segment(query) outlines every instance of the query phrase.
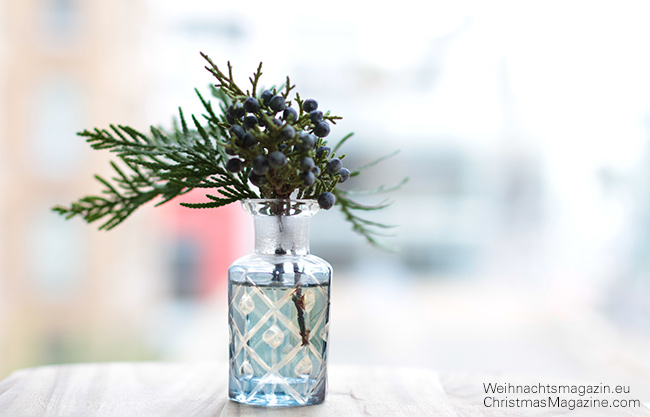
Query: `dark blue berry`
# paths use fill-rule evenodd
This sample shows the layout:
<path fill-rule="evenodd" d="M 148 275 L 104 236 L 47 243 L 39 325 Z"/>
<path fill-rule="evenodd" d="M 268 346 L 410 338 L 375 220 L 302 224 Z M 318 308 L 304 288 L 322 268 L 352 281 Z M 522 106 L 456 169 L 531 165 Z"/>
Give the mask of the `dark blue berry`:
<path fill-rule="evenodd" d="M 227 112 L 226 115 L 226 120 L 229 124 L 234 125 L 236 121 L 236 120 L 231 114 Z"/>
<path fill-rule="evenodd" d="M 239 119 L 241 118 L 245 115 L 245 111 L 243 106 L 242 103 L 237 102 L 230 107 L 228 111 L 234 118 Z"/>
<path fill-rule="evenodd" d="M 242 138 L 244 136 L 245 132 L 243 128 L 239 125 L 233 125 L 232 127 L 231 125 L 230 132 L 232 137 Z"/>
<path fill-rule="evenodd" d="M 287 144 L 281 144 L 278 146 L 278 150 L 282 151 L 282 152 L 286 153 L 285 150 L 287 150 L 288 146 Z"/>
<path fill-rule="evenodd" d="M 311 171 L 315 166 L 313 159 L 310 157 L 304 157 L 300 162 L 300 169 L 303 171 Z"/>
<path fill-rule="evenodd" d="M 351 173 L 350 172 L 348 169 L 343 167 L 339 172 L 340 178 L 339 183 L 343 183 L 344 182 L 349 178 Z"/>
<path fill-rule="evenodd" d="M 322 121 L 317 124 L 316 125 L 314 129 L 314 134 L 319 137 L 326 137 L 330 132 L 330 127 L 328 123 L 324 121 Z"/>
<path fill-rule="evenodd" d="M 314 166 L 311 171 L 313 172 L 316 177 L 319 177 L 321 173 L 321 171 L 319 167 L 318 166 Z"/>
<path fill-rule="evenodd" d="M 256 138 L 254 134 L 249 131 L 250 132 L 246 132 L 242 139 L 240 141 L 241 145 L 246 148 L 251 148 L 255 146 L 258 142 L 258 139 Z"/>
<path fill-rule="evenodd" d="M 252 171 L 255 175 L 262 176 L 268 172 L 270 168 L 269 163 L 266 158 L 262 155 L 257 155 L 252 161 Z"/>
<path fill-rule="evenodd" d="M 246 112 L 252 113 L 256 113 L 258 112 L 260 107 L 259 104 L 258 100 L 253 97 L 248 97 L 244 102 L 243 106 Z"/>
<path fill-rule="evenodd" d="M 318 110 L 314 110 L 309 113 L 310 120 L 315 124 L 323 120 L 323 114 L 322 112 Z"/>
<path fill-rule="evenodd" d="M 278 169 L 286 165 L 288 162 L 287 158 L 285 154 L 279 151 L 275 151 L 271 153 L 270 152 L 268 159 L 269 164 L 271 168 L 276 169 Z"/>
<path fill-rule="evenodd" d="M 335 195 L 330 192 L 323 192 L 318 198 L 318 203 L 320 207 L 321 208 L 327 210 L 331 209 L 334 206 L 335 202 Z"/>
<path fill-rule="evenodd" d="M 290 107 L 289 107 L 284 110 L 283 115 L 283 120 L 290 122 L 293 122 L 297 120 L 298 116 L 298 114 L 296 110 Z"/>
<path fill-rule="evenodd" d="M 291 125 L 287 125 L 280 131 L 279 136 L 280 140 L 288 140 L 294 138 L 296 133 L 295 134 L 295 130 Z"/>
<path fill-rule="evenodd" d="M 248 130 L 254 127 L 254 126 L 258 124 L 258 120 L 256 116 L 254 115 L 249 115 L 244 118 L 243 123 L 243 127 Z"/>
<path fill-rule="evenodd" d="M 300 142 L 297 145 L 298 150 L 307 151 L 312 150 L 315 145 L 317 141 L 316 137 L 312 134 L 307 132 L 300 132 L 299 135 Z"/>
<path fill-rule="evenodd" d="M 302 174 L 301 172 L 301 177 L 305 186 L 311 186 L 315 183 L 316 179 L 316 178 L 312 172 L 303 172 Z"/>
<path fill-rule="evenodd" d="M 303 102 L 303 110 L 308 113 L 317 109 L 318 108 L 318 104 L 316 100 L 312 99 L 308 99 Z"/>
<path fill-rule="evenodd" d="M 326 165 L 326 172 L 330 174 L 334 175 L 338 174 L 342 167 L 342 163 L 340 159 L 336 158 L 332 158 L 334 159 L 329 160 Z"/>
<path fill-rule="evenodd" d="M 269 127 L 273 124 L 277 126 L 281 125 L 281 121 L 273 117 L 275 115 L 272 113 L 266 113 L 266 115 L 270 117 L 270 122 L 265 121 L 267 120 L 267 119 L 263 117 L 260 119 L 260 125 L 265 127 Z"/>
<path fill-rule="evenodd" d="M 280 95 L 276 95 L 270 100 L 270 104 L 268 105 L 272 108 L 271 109 L 277 112 L 282 111 L 286 108 L 286 103 L 284 98 Z"/>
<path fill-rule="evenodd" d="M 226 169 L 230 172 L 231 172 L 235 173 L 241 171 L 242 167 L 243 167 L 242 162 L 240 159 L 236 158 L 232 158 L 227 161 L 226 165 Z"/>
<path fill-rule="evenodd" d="M 270 101 L 273 97 L 273 93 L 269 90 L 264 90 L 261 95 L 261 97 L 263 104 L 268 106 L 270 102 Z"/>
<path fill-rule="evenodd" d="M 256 175 L 255 173 L 251 172 L 249 176 L 249 180 L 256 186 L 259 187 L 263 185 L 267 182 L 266 177 L 263 175 Z"/>
<path fill-rule="evenodd" d="M 331 151 L 331 149 L 329 147 L 325 146 L 320 146 L 316 151 L 316 157 L 319 158 L 327 156 Z"/>
<path fill-rule="evenodd" d="M 232 149 L 232 145 L 230 141 L 227 141 L 226 144 L 225 150 L 226 154 L 231 155 L 236 155 L 236 153 L 234 149 Z"/>

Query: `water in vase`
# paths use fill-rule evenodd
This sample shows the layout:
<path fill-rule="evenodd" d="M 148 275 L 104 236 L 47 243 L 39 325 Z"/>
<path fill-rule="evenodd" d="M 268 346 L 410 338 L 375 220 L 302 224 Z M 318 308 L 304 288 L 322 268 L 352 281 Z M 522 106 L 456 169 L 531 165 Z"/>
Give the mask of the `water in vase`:
<path fill-rule="evenodd" d="M 270 406 L 305 405 L 322 402 L 325 394 L 327 379 L 326 370 L 329 315 L 329 284 L 303 284 L 292 287 L 284 282 L 266 282 L 262 285 L 251 283 L 259 280 L 247 280 L 243 282 L 229 282 L 230 314 L 229 321 L 230 339 L 230 398 L 240 402 Z"/>

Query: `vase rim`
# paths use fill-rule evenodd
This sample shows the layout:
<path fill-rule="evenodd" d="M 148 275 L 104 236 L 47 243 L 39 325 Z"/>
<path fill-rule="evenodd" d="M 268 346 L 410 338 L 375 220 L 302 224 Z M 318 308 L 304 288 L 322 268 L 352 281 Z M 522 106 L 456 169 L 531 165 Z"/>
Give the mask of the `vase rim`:
<path fill-rule="evenodd" d="M 249 199 L 242 199 L 241 202 L 244 203 L 249 202 L 253 203 L 276 202 L 288 202 L 303 203 L 307 204 L 308 203 L 317 202 L 317 199 L 304 199 L 282 198 L 267 198 L 269 199 L 261 198 L 253 198 Z"/>
<path fill-rule="evenodd" d="M 317 200 L 313 199 L 244 199 L 240 201 L 245 211 L 253 215 L 270 215 L 275 216 L 279 215 L 286 216 L 313 216 L 320 208 Z M 280 213 L 278 209 L 282 210 Z"/>

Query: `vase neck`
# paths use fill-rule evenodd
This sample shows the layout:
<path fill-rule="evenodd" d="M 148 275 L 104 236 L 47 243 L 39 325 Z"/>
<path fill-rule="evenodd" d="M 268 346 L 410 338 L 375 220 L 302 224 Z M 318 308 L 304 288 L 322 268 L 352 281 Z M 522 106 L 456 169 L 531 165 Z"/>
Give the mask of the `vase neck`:
<path fill-rule="evenodd" d="M 306 217 L 296 217 L 279 215 L 275 216 L 270 216 L 258 215 L 254 217 L 255 235 L 255 253 L 266 255 L 305 255 L 309 254 L 309 236 L 310 218 Z"/>
<path fill-rule="evenodd" d="M 312 200 L 245 200 L 242 202 L 244 209 L 254 216 L 255 236 L 255 253 L 266 255 L 309 255 L 309 231 L 311 218 L 318 210 L 318 204 Z"/>

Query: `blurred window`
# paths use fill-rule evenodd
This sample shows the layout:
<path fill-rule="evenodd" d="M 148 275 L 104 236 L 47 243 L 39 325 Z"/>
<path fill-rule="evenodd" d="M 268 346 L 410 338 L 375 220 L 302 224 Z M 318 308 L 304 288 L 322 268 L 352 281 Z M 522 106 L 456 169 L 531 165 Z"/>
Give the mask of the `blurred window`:
<path fill-rule="evenodd" d="M 41 29 L 44 30 L 42 34 L 48 43 L 64 44 L 68 44 L 79 38 L 81 19 L 81 12 L 78 0 L 46 0 L 42 12 L 42 21 Z"/>
<path fill-rule="evenodd" d="M 30 223 L 25 259 L 25 263 L 31 277 L 36 283 L 38 293 L 46 299 L 54 301 L 69 299 L 78 289 L 86 268 L 85 244 L 82 229 L 83 225 L 67 221 L 46 211 L 37 213 Z"/>
<path fill-rule="evenodd" d="M 74 134 L 82 129 L 83 115 L 83 91 L 76 79 L 65 75 L 56 75 L 47 79 L 36 88 L 34 97 L 30 124 L 33 129 L 27 152 L 33 162 L 33 171 L 44 179 L 67 180 L 78 170 L 85 147 L 85 142 Z"/>
<path fill-rule="evenodd" d="M 193 298 L 199 295 L 200 289 L 200 243 L 190 237 L 180 237 L 173 242 L 171 259 L 172 265 L 172 284 L 173 294 L 175 298 L 180 299 Z"/>

